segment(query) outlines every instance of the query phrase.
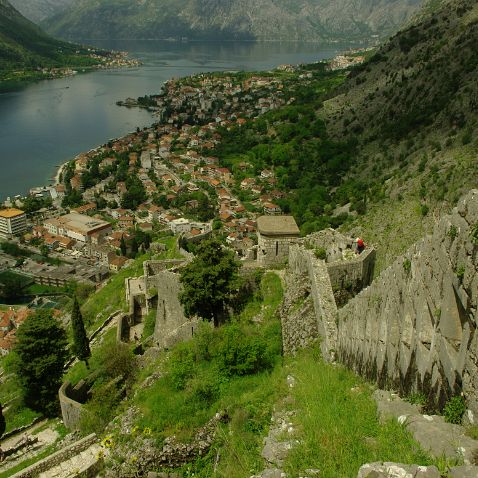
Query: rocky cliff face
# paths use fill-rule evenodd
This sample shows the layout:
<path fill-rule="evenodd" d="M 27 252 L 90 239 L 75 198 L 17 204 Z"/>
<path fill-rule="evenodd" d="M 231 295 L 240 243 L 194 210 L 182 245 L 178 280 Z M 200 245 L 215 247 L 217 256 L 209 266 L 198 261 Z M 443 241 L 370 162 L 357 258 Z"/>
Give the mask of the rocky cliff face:
<path fill-rule="evenodd" d="M 421 0 L 204 0 L 144 0 L 133 2 L 122 0 L 81 0 L 71 5 L 66 11 L 47 20 L 44 24 L 51 33 L 67 38 L 158 38 L 220 39 L 295 40 L 369 40 L 372 35 L 384 36 L 392 33 L 418 9 Z"/>

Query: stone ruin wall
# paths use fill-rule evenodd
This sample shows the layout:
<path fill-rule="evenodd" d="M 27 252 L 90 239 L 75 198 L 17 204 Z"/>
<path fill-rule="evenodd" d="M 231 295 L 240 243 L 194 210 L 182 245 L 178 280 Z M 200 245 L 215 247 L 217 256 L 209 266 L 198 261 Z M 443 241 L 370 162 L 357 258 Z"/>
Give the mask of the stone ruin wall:
<path fill-rule="evenodd" d="M 266 267 L 287 262 L 289 255 L 290 246 L 298 241 L 297 236 L 269 236 L 259 233 L 258 234 L 258 249 L 257 260 L 260 265 Z"/>
<path fill-rule="evenodd" d="M 163 271 L 156 275 L 154 279 L 158 293 L 158 299 L 156 321 L 154 335 L 154 339 L 157 345 L 161 348 L 168 348 L 181 341 L 190 339 L 193 335 L 198 325 L 198 320 L 190 320 L 184 315 L 184 311 L 179 299 L 179 294 L 181 290 L 181 286 L 178 273 L 169 271 Z"/>
<path fill-rule="evenodd" d="M 473 190 L 461 200 L 451 214 L 442 218 L 436 225 L 432 235 L 421 240 L 400 257 L 368 287 L 338 311 L 337 350 L 338 359 L 360 374 L 377 382 L 379 386 L 393 388 L 404 394 L 416 391 L 423 392 L 431 403 L 440 409 L 451 396 L 463 392 L 469 408 L 474 414 L 478 414 L 478 336 L 475 332 L 478 320 L 478 246 L 472 242 L 471 231 L 478 223 L 478 190 Z"/>
<path fill-rule="evenodd" d="M 372 282 L 376 253 L 375 249 L 368 248 L 355 258 L 345 261 L 344 260 L 329 262 L 326 264 L 333 290 L 342 289 L 349 289 L 353 292 L 358 292 L 368 285 Z"/>
<path fill-rule="evenodd" d="M 78 425 L 80 420 L 82 409 L 82 404 L 86 402 L 89 385 L 83 379 L 74 386 L 68 381 L 63 383 L 59 390 L 59 399 L 62 415 L 62 419 L 66 428 L 73 430 L 78 429 Z"/>
<path fill-rule="evenodd" d="M 321 338 L 321 347 L 324 357 L 333 359 L 333 354 L 336 347 L 336 337 L 335 322 L 337 311 L 332 287 L 325 262 L 316 258 L 313 252 L 299 245 L 292 245 L 289 250 L 289 258 L 288 275 L 292 274 L 296 276 L 295 281 L 299 284 L 301 275 L 309 284 L 309 292 L 315 315 L 315 324 L 309 320 L 307 325 L 302 315 L 296 316 L 298 320 L 294 320 L 294 315 L 281 314 L 282 319 L 284 351 L 292 351 L 300 346 L 317 339 L 317 333 Z"/>

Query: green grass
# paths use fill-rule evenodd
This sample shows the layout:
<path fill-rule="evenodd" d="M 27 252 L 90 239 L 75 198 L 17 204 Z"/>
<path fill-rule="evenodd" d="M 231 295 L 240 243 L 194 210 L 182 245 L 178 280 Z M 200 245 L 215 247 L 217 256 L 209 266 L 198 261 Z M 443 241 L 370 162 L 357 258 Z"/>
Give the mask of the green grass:
<path fill-rule="evenodd" d="M 233 318 L 230 323 L 214 330 L 207 323 L 197 332 L 191 341 L 179 345 L 140 372 L 136 382 L 133 398 L 123 404 L 122 409 L 133 405 L 139 409 L 140 415 L 135 424 L 135 433 L 150 433 L 159 447 L 167 436 L 174 434 L 179 440 L 188 442 L 200 427 L 210 420 L 213 415 L 222 409 L 231 417 L 229 423 L 220 425 L 216 439 L 208 455 L 182 469 L 185 476 L 208 477 L 241 478 L 260 471 L 263 465 L 261 455 L 263 437 L 267 432 L 274 403 L 285 393 L 285 379 L 280 357 L 281 342 L 280 323 L 274 312 L 282 299 L 281 279 L 274 273 L 267 273 L 262 277 L 261 288 L 262 302 L 258 294 L 248 303 L 240 315 Z M 242 368 L 247 361 L 255 359 L 253 349 L 256 344 L 261 344 L 259 354 L 264 351 L 270 359 L 267 365 L 259 365 L 258 372 Z M 147 377 L 158 370 L 163 370 L 163 376 L 147 389 L 141 386 Z M 113 440 L 127 447 L 132 436 L 116 435 Z M 214 473 L 214 462 L 218 450 L 221 458 Z M 235 348 L 239 343 L 252 345 L 248 349 Z M 255 323 L 251 319 L 260 314 L 262 318 L 261 323 Z M 238 358 L 235 353 L 246 354 Z"/>
<path fill-rule="evenodd" d="M 297 385 L 293 390 L 294 406 L 298 411 L 296 419 L 301 445 L 290 452 L 285 469 L 292 476 L 298 476 L 308 468 L 320 468 L 322 478 L 356 478 L 359 467 L 368 462 L 386 461 L 427 465 L 433 464 L 431 458 L 421 450 L 410 434 L 395 420 L 380 425 L 376 415 L 376 405 L 372 398 L 372 387 L 350 371 L 338 365 L 325 364 L 319 357 L 319 352 L 315 349 L 306 351 L 291 363 L 291 373 L 296 377 Z"/>
<path fill-rule="evenodd" d="M 175 259 L 182 258 L 177 249 L 177 238 L 173 236 L 162 238 L 157 241 L 166 244 L 167 250 L 158 255 L 153 256 L 149 253 L 137 257 L 132 265 L 123 269 L 109 279 L 106 285 L 102 287 L 99 291 L 89 297 L 82 307 L 82 312 L 87 328 L 91 332 L 101 325 L 106 318 L 112 313 L 117 310 L 127 311 L 127 307 L 125 295 L 125 279 L 131 277 L 138 277 L 143 275 L 143 264 L 146 260 L 157 259 Z"/>
<path fill-rule="evenodd" d="M 68 380 L 73 384 L 78 383 L 81 379 L 85 379 L 92 373 L 101 368 L 102 362 L 102 349 L 109 348 L 116 343 L 116 327 L 113 327 L 106 332 L 103 338 L 101 345 L 92 349 L 92 356 L 89 360 L 89 370 L 83 361 L 78 362 L 68 370 L 64 377 L 64 380 Z"/>
<path fill-rule="evenodd" d="M 143 340 L 153 335 L 155 327 L 156 319 L 156 310 L 154 309 L 149 312 L 144 319 L 144 326 L 142 338 Z"/>
<path fill-rule="evenodd" d="M 11 404 L 4 414 L 6 422 L 6 432 L 9 432 L 23 426 L 30 424 L 34 419 L 42 415 L 41 414 L 25 407 L 20 396 Z"/>
<path fill-rule="evenodd" d="M 249 302 L 239 316 L 239 320 L 249 320 L 260 315 L 262 316 L 263 320 L 271 320 L 283 297 L 283 290 L 281 280 L 279 276 L 271 271 L 264 274 L 262 280 L 260 293 L 253 300 Z"/>
<path fill-rule="evenodd" d="M 97 292 L 89 297 L 82 307 L 82 313 L 87 327 L 90 332 L 94 331 L 112 313 L 117 310 L 127 310 L 127 306 L 125 296 L 125 279 L 129 277 L 137 277 L 143 274 L 143 262 L 151 258 L 150 254 L 145 254 L 135 259 L 132 265 L 120 271 L 111 277 L 107 283 Z"/>

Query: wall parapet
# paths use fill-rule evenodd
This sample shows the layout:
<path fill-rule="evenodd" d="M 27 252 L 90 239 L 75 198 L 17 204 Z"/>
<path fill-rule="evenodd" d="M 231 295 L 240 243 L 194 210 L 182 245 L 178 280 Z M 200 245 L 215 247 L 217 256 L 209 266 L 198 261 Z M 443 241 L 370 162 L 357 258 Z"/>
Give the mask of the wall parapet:
<path fill-rule="evenodd" d="M 65 427 L 69 429 L 77 429 L 80 421 L 82 409 L 82 404 L 86 402 L 89 386 L 83 379 L 74 387 L 69 381 L 65 381 L 60 388 L 58 392 L 62 415 L 62 417 Z"/>
<path fill-rule="evenodd" d="M 321 347 L 323 355 L 326 359 L 333 360 L 335 354 L 337 333 L 335 319 L 336 319 L 337 309 L 329 276 L 325 262 L 316 258 L 312 251 L 306 249 L 302 246 L 298 245 L 291 245 L 289 249 L 289 267 L 290 271 L 296 274 L 303 274 L 307 275 L 310 282 L 310 291 L 317 321 L 317 329 L 321 339 Z"/>

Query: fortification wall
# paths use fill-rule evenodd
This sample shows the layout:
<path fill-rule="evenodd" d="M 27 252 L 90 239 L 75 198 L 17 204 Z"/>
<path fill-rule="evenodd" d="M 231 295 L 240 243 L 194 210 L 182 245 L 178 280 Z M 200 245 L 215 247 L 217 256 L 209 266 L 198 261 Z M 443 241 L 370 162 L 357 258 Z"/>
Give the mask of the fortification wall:
<path fill-rule="evenodd" d="M 178 342 L 188 339 L 192 337 L 197 326 L 197 321 L 186 318 L 183 308 L 179 300 L 179 294 L 181 290 L 181 286 L 178 274 L 170 271 L 163 271 L 155 276 L 155 282 L 158 293 L 157 298 L 157 311 L 154 335 L 154 339 L 158 347 L 163 348 L 168 348 Z"/>
<path fill-rule="evenodd" d="M 304 327 L 304 320 L 297 320 L 296 324 L 288 323 L 283 341 L 292 343 L 296 340 L 292 336 L 302 335 L 305 342 L 314 340 L 317 336 L 317 332 L 321 339 L 321 347 L 324 358 L 333 359 L 334 353 L 336 346 L 336 326 L 335 322 L 337 311 L 331 283 L 329 277 L 325 262 L 316 258 L 312 251 L 298 245 L 291 245 L 289 249 L 289 269 L 292 274 L 306 275 L 310 284 L 310 292 L 317 322 L 315 327 Z"/>
<path fill-rule="evenodd" d="M 359 373 L 377 382 L 380 387 L 391 387 L 405 394 L 414 391 L 424 392 L 430 401 L 441 408 L 450 396 L 463 392 L 469 407 L 474 414 L 478 414 L 478 336 L 476 332 L 478 317 L 478 245 L 472 241 L 472 231 L 478 223 L 478 190 L 473 190 L 459 202 L 451 215 L 443 217 L 436 225 L 432 234 L 416 244 L 400 257 L 369 286 L 338 311 L 337 350 L 338 359 Z"/>
<path fill-rule="evenodd" d="M 80 419 L 82 408 L 82 404 L 87 400 L 88 385 L 85 381 L 81 380 L 74 388 L 69 381 L 63 383 L 59 390 L 59 398 L 63 421 L 66 428 L 71 429 L 77 429 Z"/>
<path fill-rule="evenodd" d="M 372 283 L 376 252 L 373 248 L 368 248 L 355 258 L 348 260 L 341 260 L 327 263 L 327 268 L 332 286 L 333 290 L 340 289 L 348 289 L 352 292 L 357 292 Z"/>

